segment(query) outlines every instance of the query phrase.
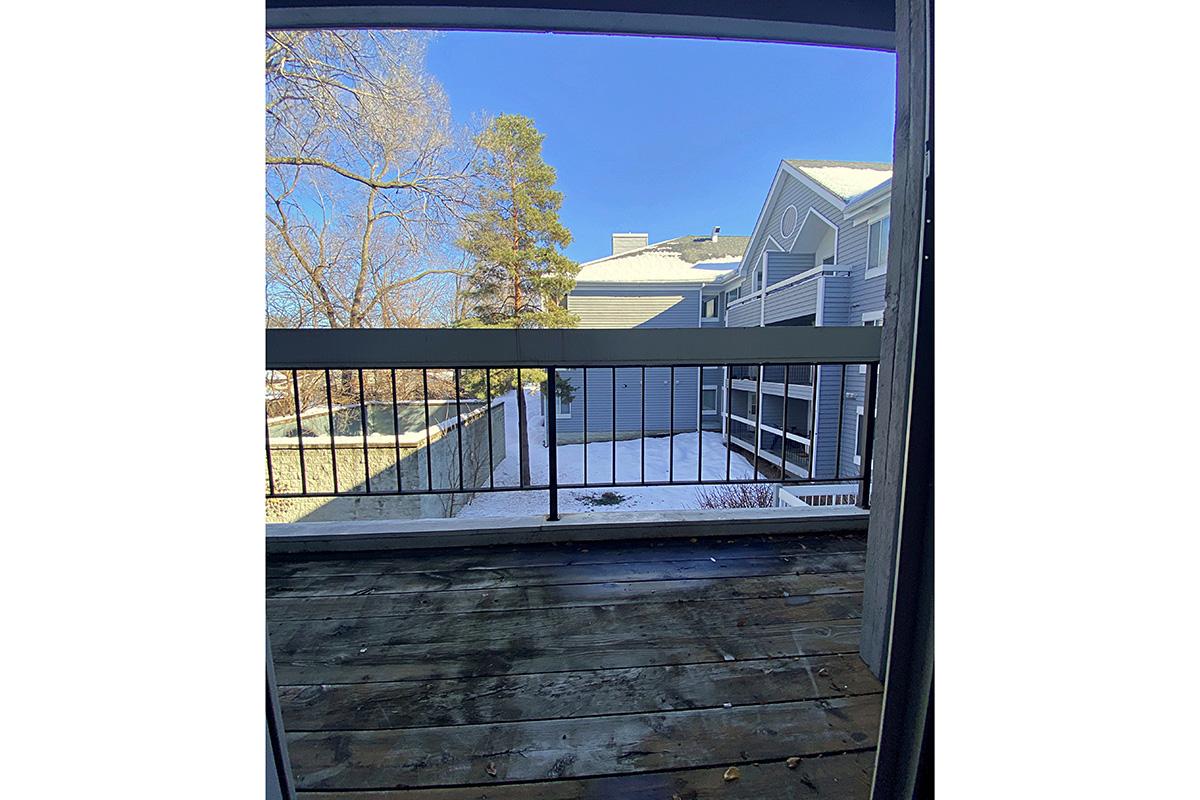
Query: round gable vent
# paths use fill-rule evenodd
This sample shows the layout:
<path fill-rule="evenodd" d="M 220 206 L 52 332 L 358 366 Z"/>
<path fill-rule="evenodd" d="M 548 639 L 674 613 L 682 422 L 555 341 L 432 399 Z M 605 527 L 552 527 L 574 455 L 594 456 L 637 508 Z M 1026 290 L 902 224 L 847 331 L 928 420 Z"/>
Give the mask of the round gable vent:
<path fill-rule="evenodd" d="M 795 205 L 790 205 L 785 210 L 782 216 L 780 224 L 780 232 L 783 238 L 789 238 L 796 232 L 799 221 L 798 211 Z"/>

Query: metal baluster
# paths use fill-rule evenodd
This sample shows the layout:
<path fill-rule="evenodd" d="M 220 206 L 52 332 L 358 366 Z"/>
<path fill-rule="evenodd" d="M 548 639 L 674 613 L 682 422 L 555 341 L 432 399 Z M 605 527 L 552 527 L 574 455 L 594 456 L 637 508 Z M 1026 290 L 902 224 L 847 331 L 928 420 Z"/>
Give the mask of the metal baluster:
<path fill-rule="evenodd" d="M 428 368 L 422 368 L 423 390 L 424 414 L 426 428 L 427 446 L 426 450 L 427 472 L 427 491 L 433 492 L 433 476 L 431 456 L 432 449 L 431 432 L 431 427 L 429 403 Z"/>
<path fill-rule="evenodd" d="M 402 493 L 401 457 L 400 438 L 400 428 L 398 420 L 398 408 L 396 384 L 396 372 L 394 368 L 390 370 L 391 388 L 391 394 L 393 414 L 393 426 L 396 461 L 395 466 L 397 484 L 396 493 L 398 494 Z"/>
<path fill-rule="evenodd" d="M 791 366 L 785 364 L 783 368 L 784 372 L 783 404 L 782 419 L 782 438 L 780 460 L 781 481 L 787 481 L 787 462 L 786 457 L 788 446 L 788 414 L 790 402 L 790 372 Z"/>
<path fill-rule="evenodd" d="M 732 372 L 733 372 L 732 365 L 726 365 L 725 369 L 726 381 L 726 393 L 724 401 L 725 424 L 726 438 L 726 472 L 725 479 L 726 483 L 730 482 L 731 474 L 732 436 L 732 424 L 733 422 L 731 410 Z"/>
<path fill-rule="evenodd" d="M 587 368 L 583 366 L 582 373 L 583 417 L 583 485 L 587 486 L 588 482 L 587 476 L 588 472 L 588 407 L 587 388 Z"/>
<path fill-rule="evenodd" d="M 360 415 L 362 434 L 364 464 L 365 490 L 367 494 L 371 494 L 370 477 L 369 452 L 368 447 L 368 426 L 365 405 L 363 378 L 363 371 L 360 367 L 357 371 L 360 407 Z"/>
<path fill-rule="evenodd" d="M 760 479 L 759 469 L 761 436 L 761 422 L 765 407 L 762 389 L 763 365 L 759 363 L 758 368 L 756 390 L 756 401 L 757 403 L 755 421 L 754 454 L 754 474 L 753 479 L 756 484 Z"/>
<path fill-rule="evenodd" d="M 454 372 L 455 396 L 456 418 L 458 464 L 459 482 L 458 486 L 460 490 L 465 488 L 464 473 L 463 440 L 463 434 L 464 422 L 461 409 L 460 368 L 455 367 Z"/>
<path fill-rule="evenodd" d="M 673 448 L 675 392 L 675 368 L 672 364 L 670 368 L 669 381 L 670 396 L 669 411 L 669 467 L 668 482 L 673 484 Z"/>
<path fill-rule="evenodd" d="M 275 487 L 273 475 L 273 467 L 271 454 L 269 422 L 265 423 L 266 443 L 266 457 L 268 469 L 269 487 L 269 496 L 275 496 Z M 266 412 L 266 419 L 269 420 L 269 412 Z"/>
<path fill-rule="evenodd" d="M 303 433 L 301 418 L 299 390 L 297 371 L 293 369 L 292 371 L 294 404 L 298 449 L 298 454 L 302 486 L 302 494 L 307 496 L 306 467 L 304 454 Z"/>
<path fill-rule="evenodd" d="M 339 493 L 338 481 L 336 447 L 335 446 L 335 425 L 332 405 L 331 382 L 330 370 L 324 370 L 326 388 L 327 410 L 327 416 L 330 440 L 330 448 L 334 495 Z"/>
<path fill-rule="evenodd" d="M 559 521 L 558 499 L 557 432 L 557 404 L 552 409 L 548 400 L 546 424 L 548 456 L 549 508 L 548 521 Z M 556 368 L 552 366 L 547 369 L 547 387 L 554 387 L 556 383 Z M 555 400 L 554 388 L 550 388 L 550 399 Z"/>
<path fill-rule="evenodd" d="M 641 473 L 640 482 L 645 484 L 645 466 L 646 444 L 646 366 L 641 366 L 641 450 L 640 454 L 641 460 Z"/>
<path fill-rule="evenodd" d="M 876 395 L 876 373 L 878 366 L 877 362 L 868 365 L 865 394 L 866 398 L 864 405 L 864 438 L 862 458 L 861 481 L 859 506 L 865 510 L 870 510 L 870 485 L 872 469 Z"/>
<path fill-rule="evenodd" d="M 486 406 L 489 473 L 489 488 L 495 489 L 494 476 L 493 440 L 492 401 L 492 393 L 490 375 L 490 368 L 485 368 Z"/>
<path fill-rule="evenodd" d="M 519 486 L 525 486 L 524 475 L 526 464 L 526 459 L 523 454 L 524 450 L 519 443 L 518 450 L 518 458 L 519 462 L 518 479 Z M 516 370 L 516 390 L 518 393 L 518 403 L 522 402 L 526 399 L 524 393 L 521 368 L 519 366 Z M 527 415 L 528 409 L 526 405 Z"/>
<path fill-rule="evenodd" d="M 616 392 L 616 367 L 611 367 L 612 389 L 612 485 L 616 486 L 617 456 L 617 415 Z"/>
<path fill-rule="evenodd" d="M 703 436 L 703 371 L 704 367 L 702 365 L 698 367 L 698 392 L 697 396 L 698 402 L 697 416 L 698 432 L 697 477 L 697 481 L 703 481 L 702 472 Z"/>
<path fill-rule="evenodd" d="M 844 418 L 845 397 L 846 365 L 844 362 L 841 366 L 841 371 L 839 385 L 839 409 L 837 427 L 837 438 L 835 450 L 836 465 L 835 474 L 835 480 L 840 480 L 841 476 L 841 460 Z"/>

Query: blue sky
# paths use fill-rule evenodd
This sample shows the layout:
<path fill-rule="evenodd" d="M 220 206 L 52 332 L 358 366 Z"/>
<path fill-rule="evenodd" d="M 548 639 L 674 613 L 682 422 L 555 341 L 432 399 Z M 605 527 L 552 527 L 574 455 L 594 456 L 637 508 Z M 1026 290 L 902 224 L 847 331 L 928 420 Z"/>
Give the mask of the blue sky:
<path fill-rule="evenodd" d="M 482 113 L 519 113 L 531 117 L 546 136 L 544 157 L 558 172 L 558 188 L 565 194 L 562 218 L 575 237 L 566 254 L 580 262 L 608 254 L 612 231 L 646 231 L 652 242 L 680 235 L 706 233 L 719 224 L 724 235 L 749 235 L 781 158 L 890 161 L 895 89 L 894 54 L 792 45 L 633 37 L 502 33 L 446 32 L 429 44 L 428 67 L 444 84 L 456 119 L 465 122 Z"/>

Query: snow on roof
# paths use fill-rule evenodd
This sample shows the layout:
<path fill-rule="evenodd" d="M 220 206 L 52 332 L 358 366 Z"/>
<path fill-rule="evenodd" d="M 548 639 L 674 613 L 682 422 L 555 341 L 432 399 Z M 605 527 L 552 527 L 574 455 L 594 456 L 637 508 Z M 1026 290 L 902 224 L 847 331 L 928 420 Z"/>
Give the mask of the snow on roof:
<path fill-rule="evenodd" d="M 803 173 L 842 199 L 848 200 L 869 191 L 892 177 L 892 165 L 888 163 L 799 160 L 786 160 L 787 164 Z"/>
<path fill-rule="evenodd" d="M 576 277 L 577 283 L 614 282 L 624 283 L 635 282 L 707 283 L 721 279 L 736 269 L 749 241 L 749 237 L 720 235 L 715 243 L 708 235 L 680 237 L 652 244 L 614 256 L 610 256 L 584 263 Z"/>

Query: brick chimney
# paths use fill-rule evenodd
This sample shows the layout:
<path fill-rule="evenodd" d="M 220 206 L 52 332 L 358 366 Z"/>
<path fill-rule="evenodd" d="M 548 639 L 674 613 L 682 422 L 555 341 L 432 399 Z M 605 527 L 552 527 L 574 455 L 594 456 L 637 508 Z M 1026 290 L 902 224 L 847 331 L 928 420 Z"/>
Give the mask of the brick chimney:
<path fill-rule="evenodd" d="M 612 233 L 612 255 L 619 255 L 648 245 L 648 233 Z"/>

